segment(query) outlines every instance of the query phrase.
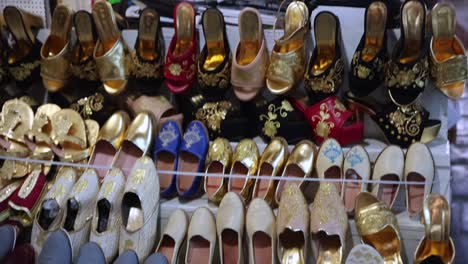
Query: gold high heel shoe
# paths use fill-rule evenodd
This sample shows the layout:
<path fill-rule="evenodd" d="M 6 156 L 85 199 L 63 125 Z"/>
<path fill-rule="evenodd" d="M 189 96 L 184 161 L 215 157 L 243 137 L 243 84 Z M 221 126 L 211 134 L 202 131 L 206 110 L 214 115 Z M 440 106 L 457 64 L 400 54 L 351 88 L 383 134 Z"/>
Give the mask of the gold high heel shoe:
<path fill-rule="evenodd" d="M 363 243 L 369 244 L 377 250 L 382 255 L 385 264 L 402 264 L 401 252 L 403 248 L 402 241 L 396 217 L 387 206 L 385 203 L 381 202 L 373 195 L 367 192 L 362 192 L 357 196 L 355 206 L 355 219 L 358 232 L 361 237 Z"/>
<path fill-rule="evenodd" d="M 285 23 L 284 36 L 276 40 L 270 58 L 270 64 L 268 68 L 267 75 L 266 84 L 269 90 L 274 94 L 283 94 L 294 88 L 303 76 L 305 70 L 306 56 L 306 52 L 305 45 L 306 37 L 309 32 L 308 22 L 309 18 L 309 12 L 305 3 L 301 1 L 294 1 L 289 4 L 284 17 Z"/>
<path fill-rule="evenodd" d="M 249 139 L 244 139 L 238 143 L 234 151 L 232 162 L 232 166 L 230 171 L 230 175 L 246 175 L 245 179 L 243 178 L 230 178 L 228 184 L 228 192 L 232 191 L 238 193 L 244 200 L 245 204 L 249 203 L 252 197 L 252 193 L 255 181 L 251 176 L 256 174 L 258 167 L 259 156 L 259 152 L 258 148 L 256 144 L 253 140 Z"/>
<path fill-rule="evenodd" d="M 432 19 L 432 25 L 433 37 L 431 41 L 431 58 L 430 63 L 431 77 L 436 80 L 436 85 L 444 94 L 453 99 L 459 99 L 463 94 L 466 80 L 468 76 L 466 51 L 463 44 L 455 34 L 456 26 L 455 8 L 449 3 L 438 3 L 433 7 L 431 15 Z"/>
<path fill-rule="evenodd" d="M 43 81 L 43 83 L 47 90 L 51 92 L 56 92 L 60 90 L 65 86 L 70 75 L 70 36 L 72 16 L 73 16 L 72 11 L 65 5 L 58 5 L 55 9 L 53 14 L 50 34 L 42 47 L 40 52 L 42 61 L 41 70 L 41 74 Z"/>
<path fill-rule="evenodd" d="M 5 23 L 9 31 L 15 40 L 15 44 L 9 49 L 8 60 L 8 70 L 18 86 L 27 89 L 32 80 L 39 76 L 41 63 L 40 60 L 40 53 L 41 43 L 37 40 L 32 28 L 43 28 L 44 24 L 42 18 L 22 10 L 13 6 L 6 6 L 3 12 Z"/>
<path fill-rule="evenodd" d="M 93 55 L 95 59 L 99 76 L 107 93 L 114 95 L 121 93 L 126 89 L 128 76 L 130 67 L 129 63 L 131 59 L 128 47 L 121 35 L 116 23 L 115 15 L 111 6 L 107 1 L 100 0 L 94 4 L 92 13 L 96 26 L 99 39 L 95 47 Z"/>
<path fill-rule="evenodd" d="M 434 257 L 439 258 L 439 263 L 450 264 L 454 263 L 454 261 L 456 250 L 452 239 L 450 236 L 450 207 L 445 197 L 438 194 L 429 194 L 424 201 L 423 217 L 422 219 L 425 226 L 425 235 L 420 242 L 415 252 L 414 261 L 415 264 L 421 263 L 429 257 Z"/>
<path fill-rule="evenodd" d="M 263 152 L 260 159 L 259 168 L 257 174 L 259 176 L 278 176 L 281 171 L 282 171 L 285 164 L 288 159 L 289 153 L 288 145 L 285 139 L 280 137 L 276 137 L 270 142 Z M 263 198 L 270 206 L 276 205 L 275 194 L 277 184 L 276 180 L 257 179 L 254 186 L 253 197 Z"/>

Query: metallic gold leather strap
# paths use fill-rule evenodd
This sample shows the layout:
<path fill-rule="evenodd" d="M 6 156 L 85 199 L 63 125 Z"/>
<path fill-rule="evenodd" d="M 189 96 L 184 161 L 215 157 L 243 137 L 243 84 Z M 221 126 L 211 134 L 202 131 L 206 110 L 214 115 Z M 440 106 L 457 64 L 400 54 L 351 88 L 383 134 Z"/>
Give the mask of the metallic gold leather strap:
<path fill-rule="evenodd" d="M 467 61 L 467 57 L 464 55 L 459 55 L 442 62 L 437 62 L 433 55 L 431 58 L 431 75 L 436 81 L 437 86 L 443 86 L 454 83 L 461 82 L 465 81 L 468 76 Z"/>
<path fill-rule="evenodd" d="M 377 233 L 390 225 L 398 233 L 397 228 L 398 224 L 395 216 L 385 204 L 381 202 L 379 202 L 370 205 L 358 211 L 355 218 L 356 220 L 357 227 L 361 236 L 369 235 Z"/>
<path fill-rule="evenodd" d="M 114 46 L 103 55 L 98 57 L 95 53 L 95 58 L 96 64 L 101 81 L 126 80 L 129 73 L 130 68 L 131 58 L 128 47 L 121 37 L 114 45 Z M 102 49 L 102 45 L 99 40 L 96 45 L 96 50 Z"/>
<path fill-rule="evenodd" d="M 53 80 L 60 81 L 64 81 L 68 79 L 70 75 L 70 60 L 69 56 L 70 52 L 69 43 L 67 43 L 63 49 L 57 55 L 48 57 L 43 57 L 41 52 L 42 59 L 41 72 L 41 76 L 48 79 Z"/>

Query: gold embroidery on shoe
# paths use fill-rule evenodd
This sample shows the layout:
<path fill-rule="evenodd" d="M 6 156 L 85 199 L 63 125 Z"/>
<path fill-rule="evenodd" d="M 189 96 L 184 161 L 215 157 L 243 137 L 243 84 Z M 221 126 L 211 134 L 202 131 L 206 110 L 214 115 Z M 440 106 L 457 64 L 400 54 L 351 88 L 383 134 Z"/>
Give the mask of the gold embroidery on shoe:
<path fill-rule="evenodd" d="M 136 185 L 138 185 L 142 183 L 145 177 L 145 170 L 141 169 L 137 169 L 135 172 L 134 176 L 132 178 L 132 183 Z"/>
<path fill-rule="evenodd" d="M 167 147 L 169 144 L 170 143 L 176 139 L 177 137 L 176 133 L 175 128 L 172 123 L 169 123 L 163 127 L 159 133 L 158 138 L 161 140 L 162 144 L 163 147 Z"/>
<path fill-rule="evenodd" d="M 273 103 L 268 106 L 268 114 L 266 115 L 264 114 L 260 115 L 260 121 L 264 121 L 265 120 L 262 130 L 265 135 L 271 138 L 275 137 L 277 133 L 277 129 L 279 129 L 281 125 L 279 121 L 276 121 L 278 116 L 278 111 L 280 115 L 280 116 L 284 118 L 287 117 L 288 113 L 293 111 L 293 108 L 288 100 L 283 100 L 280 107 L 276 107 Z"/>
<path fill-rule="evenodd" d="M 213 102 L 205 103 L 202 108 L 199 108 L 196 113 L 196 119 L 203 122 L 209 129 L 217 132 L 221 132 L 221 123 L 226 117 L 228 111 L 231 107 L 231 103 L 228 101 L 220 101 L 218 102 Z"/>
<path fill-rule="evenodd" d="M 170 73 L 175 76 L 179 76 L 181 74 L 182 70 L 182 68 L 180 64 L 178 64 L 174 63 L 170 65 L 169 68 Z"/>
<path fill-rule="evenodd" d="M 143 61 L 137 56 L 136 51 L 133 51 L 131 55 L 133 63 L 130 72 L 137 78 L 152 78 L 156 79 L 161 78 L 162 74 L 162 66 L 160 63 L 156 62 L 147 62 Z"/>
<path fill-rule="evenodd" d="M 319 121 L 318 122 L 314 131 L 317 135 L 323 138 L 328 138 L 332 128 L 334 128 L 335 124 L 331 121 L 327 121 L 330 117 L 330 113 L 332 113 L 335 117 L 339 118 L 341 116 L 341 112 L 339 111 L 345 111 L 346 109 L 342 103 L 337 100 L 336 99 L 333 109 L 329 109 L 327 104 L 323 102 L 320 106 L 320 111 L 318 115 L 317 114 L 312 116 L 311 119 L 314 123 L 317 119 Z"/>
<path fill-rule="evenodd" d="M 399 66 L 396 62 L 391 61 L 388 66 L 386 76 L 386 84 L 388 87 L 392 87 L 405 89 L 412 88 L 424 88 L 426 79 L 428 75 L 428 62 L 427 58 L 423 58 L 422 61 L 415 63 L 413 67 L 407 70 L 405 69 L 400 70 Z"/>
<path fill-rule="evenodd" d="M 0 134 L 11 137 L 12 138 L 18 138 L 19 135 L 15 135 L 15 130 L 17 126 L 21 123 L 21 116 L 19 112 L 17 110 L 13 109 L 8 109 L 6 113 L 3 114 L 3 117 L 0 123 Z"/>
<path fill-rule="evenodd" d="M 132 240 L 128 239 L 126 241 L 125 239 L 124 248 L 127 249 L 134 249 L 134 244 Z"/>
<path fill-rule="evenodd" d="M 0 202 L 2 202 L 9 197 L 10 197 L 13 192 L 21 185 L 21 181 L 17 181 L 8 185 L 0 191 Z"/>
<path fill-rule="evenodd" d="M 332 222 L 337 222 L 340 226 L 340 230 L 346 230 L 348 224 L 347 217 L 339 217 L 344 215 L 340 212 L 338 207 L 334 205 L 341 202 L 341 200 L 332 198 L 339 198 L 339 195 L 332 195 L 332 192 L 337 192 L 336 188 L 332 188 L 335 186 L 330 183 L 321 183 L 319 190 L 320 195 L 316 195 L 314 202 L 312 205 L 312 209 L 315 212 L 320 212 L 320 214 L 314 216 L 318 217 L 319 223 L 320 226 L 324 226 Z"/>
<path fill-rule="evenodd" d="M 384 64 L 380 58 L 376 57 L 372 64 L 372 69 L 359 63 L 359 59 L 361 55 L 361 54 L 360 50 L 354 54 L 353 58 L 352 63 L 354 66 L 353 72 L 354 76 L 356 76 L 361 79 L 365 79 L 372 80 L 376 78 L 375 74 L 380 72 L 384 69 Z"/>
<path fill-rule="evenodd" d="M 185 142 L 185 146 L 187 149 L 189 148 L 194 144 L 200 141 L 201 139 L 200 132 L 198 126 L 194 125 L 196 126 L 191 126 L 189 130 L 184 134 L 183 139 Z"/>
<path fill-rule="evenodd" d="M 116 183 L 113 181 L 108 181 L 103 185 L 102 189 L 103 187 L 103 197 L 105 197 L 107 198 L 114 190 Z"/>
<path fill-rule="evenodd" d="M 93 59 L 89 60 L 83 64 L 78 64 L 76 65 L 72 63 L 70 66 L 70 70 L 72 74 L 76 77 L 80 79 L 94 81 L 98 80 L 98 75 L 96 69 L 96 63 Z"/>
<path fill-rule="evenodd" d="M 85 119 L 90 118 L 93 113 L 97 112 L 101 110 L 102 110 L 104 103 L 104 97 L 103 95 L 99 93 L 95 93 L 95 94 L 90 96 L 79 99 L 76 103 L 74 103 L 69 107 L 72 109 L 76 111 Z"/>
<path fill-rule="evenodd" d="M 65 188 L 63 184 L 59 184 L 55 190 L 51 198 L 55 198 L 57 200 L 61 200 L 65 194 Z"/>
<path fill-rule="evenodd" d="M 218 88 L 222 90 L 227 89 L 230 81 L 230 73 L 231 75 L 230 66 L 231 62 L 230 58 L 227 63 L 226 62 L 223 68 L 223 69 L 216 73 L 209 72 L 205 73 L 199 69 L 198 72 L 198 82 L 201 88 L 205 89 L 211 87 Z"/>
<path fill-rule="evenodd" d="M 420 111 L 414 104 L 407 106 L 402 106 L 398 107 L 395 111 L 390 113 L 387 115 L 388 119 L 392 125 L 396 128 L 399 135 L 407 135 L 411 137 L 417 136 L 420 132 L 422 121 L 422 116 Z"/>
<path fill-rule="evenodd" d="M 312 76 L 308 74 L 305 77 L 306 86 L 310 89 L 315 92 L 329 93 L 333 93 L 337 91 L 342 82 L 343 76 L 343 72 L 344 66 L 343 61 L 340 57 L 335 63 L 334 66 L 330 70 L 328 74 L 320 77 L 318 76 Z"/>
<path fill-rule="evenodd" d="M 76 184 L 74 187 L 74 190 L 76 194 L 80 194 L 83 191 L 88 187 L 88 181 L 85 179 L 80 179 Z"/>
<path fill-rule="evenodd" d="M 40 59 L 36 61 L 28 63 L 21 63 L 20 65 L 16 66 L 10 66 L 8 69 L 10 73 L 14 78 L 15 80 L 19 81 L 23 81 L 28 78 L 31 74 L 33 70 L 34 70 L 41 65 Z"/>
<path fill-rule="evenodd" d="M 18 193 L 18 196 L 23 199 L 27 198 L 27 197 L 31 192 L 34 188 L 40 175 L 41 171 L 34 170 L 30 175 L 29 175 L 21 187 Z"/>

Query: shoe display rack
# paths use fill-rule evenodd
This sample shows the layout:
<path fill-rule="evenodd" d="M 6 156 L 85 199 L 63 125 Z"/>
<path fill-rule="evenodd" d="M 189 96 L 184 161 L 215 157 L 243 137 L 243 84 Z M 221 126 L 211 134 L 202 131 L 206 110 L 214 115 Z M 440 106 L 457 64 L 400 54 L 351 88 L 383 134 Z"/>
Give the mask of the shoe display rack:
<path fill-rule="evenodd" d="M 428 144 L 434 157 L 436 169 L 432 192 L 442 194 L 450 201 L 451 197 L 450 176 L 450 147 L 447 137 L 447 113 L 448 101 L 446 97 L 430 83 L 420 99 L 425 108 L 431 113 L 431 118 L 442 120 L 442 125 L 437 139 Z M 347 61 L 344 65 L 349 65 L 354 51 L 360 39 L 364 27 L 362 19 L 355 19 L 364 17 L 364 9 L 344 7 L 320 7 L 313 11 L 311 21 L 316 13 L 323 10 L 330 10 L 340 18 Z M 403 239 L 406 254 L 403 258 L 404 263 L 411 263 L 417 246 L 420 240 L 424 235 L 424 228 L 419 219 L 411 219 L 406 211 L 405 185 L 401 185 L 398 197 L 393 209 L 398 212 L 397 217 Z M 205 196 L 185 203 L 181 203 L 178 198 L 167 200 L 161 200 L 160 211 L 160 230 L 164 229 L 170 215 L 175 209 L 183 209 L 189 216 L 198 208 L 204 206 L 216 213 L 217 206 L 209 203 Z M 375 161 L 378 155 L 386 146 L 378 128 L 370 118 L 365 119 L 365 138 L 377 138 L 381 140 L 366 139 L 364 145 L 370 156 L 371 161 Z M 236 26 L 227 26 L 227 31 L 231 48 L 238 42 L 238 30 Z M 350 228 L 354 243 L 360 243 L 360 239 L 353 219 L 349 219 Z M 130 30 L 124 32 L 124 36 L 131 47 L 138 32 Z M 272 30 L 264 30 L 269 49 L 272 47 L 275 39 Z M 164 28 L 164 38 L 168 46 L 173 33 L 172 29 Z M 399 37 L 396 32 L 389 32 L 388 36 L 394 43 Z M 258 137 L 257 143 L 261 153 L 266 146 Z M 200 46 L 204 45 L 203 35 L 200 33 Z M 345 154 L 350 148 L 343 148 Z M 318 182 L 310 182 L 308 186 L 313 185 Z M 343 84 L 347 86 L 347 80 Z M 280 31 L 275 33 L 281 35 Z M 306 191 L 304 195 L 309 196 Z"/>
<path fill-rule="evenodd" d="M 429 82 L 419 100 L 426 109 L 430 112 L 431 118 L 441 120 L 442 125 L 437 139 L 428 144 L 434 159 L 436 170 L 431 192 L 445 196 L 450 203 L 451 198 L 450 151 L 450 145 L 447 138 L 447 120 L 448 98 L 435 88 L 433 83 Z M 351 59 L 363 33 L 364 25 L 363 20 L 365 9 L 361 8 L 339 7 L 319 7 L 312 12 L 311 22 L 319 11 L 330 10 L 340 18 L 345 58 L 345 71 L 348 72 Z M 404 263 L 412 263 L 413 255 L 419 242 L 424 235 L 424 227 L 419 218 L 410 218 L 406 210 L 405 184 L 400 186 L 397 199 L 392 210 L 396 213 L 402 237 L 405 250 L 402 256 Z M 216 214 L 218 206 L 210 203 L 205 195 L 200 198 L 182 203 L 177 197 L 169 200 L 160 199 L 158 236 L 167 224 L 169 216 L 177 209 L 183 209 L 190 217 L 198 207 L 206 207 Z M 384 143 L 380 130 L 370 118 L 366 116 L 364 122 L 364 146 L 368 153 L 371 161 L 375 161 L 379 153 L 388 145 Z M 235 50 L 235 46 L 239 39 L 239 31 L 237 26 L 227 25 L 227 33 L 231 50 Z M 273 47 L 275 39 L 283 33 L 277 30 L 275 34 L 272 29 L 265 29 L 265 35 L 269 51 Z M 129 47 L 133 47 L 138 34 L 137 30 L 123 30 L 123 36 Z M 319 181 L 309 181 L 304 193 L 309 202 L 313 199 Z M 349 219 L 350 229 L 349 233 L 355 244 L 360 243 L 360 239 L 353 219 Z M 168 47 L 174 32 L 173 28 L 162 28 L 166 47 Z M 399 37 L 397 32 L 388 31 L 389 46 L 391 47 Z M 254 138 L 261 153 L 265 149 L 266 143 L 260 138 Z M 39 32 L 38 38 L 42 43 L 48 35 L 48 30 L 44 29 Z M 378 89 L 372 96 L 377 98 L 387 90 Z M 348 91 L 348 81 L 346 76 L 341 91 Z M 22 7 L 17 1 L 7 0 L 7 4 Z M 200 48 L 204 45 L 203 34 L 199 34 Z M 201 33 L 200 15 L 196 19 L 198 29 Z M 314 45 L 311 38 L 308 44 L 310 54 Z M 342 148 L 345 154 L 349 147 Z M 200 173 L 196 176 L 204 177 L 204 173 Z M 231 144 L 233 149 L 237 143 L 233 142 Z"/>

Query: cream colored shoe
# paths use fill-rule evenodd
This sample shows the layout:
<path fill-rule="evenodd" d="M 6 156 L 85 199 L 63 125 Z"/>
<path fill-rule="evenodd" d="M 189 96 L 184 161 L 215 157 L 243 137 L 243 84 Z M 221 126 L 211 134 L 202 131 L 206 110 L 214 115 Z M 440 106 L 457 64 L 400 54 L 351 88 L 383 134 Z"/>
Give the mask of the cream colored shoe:
<path fill-rule="evenodd" d="M 316 166 L 317 170 L 317 174 L 319 178 L 342 179 L 342 167 L 344 158 L 342 149 L 339 143 L 333 138 L 329 138 L 321 145 L 318 152 Z M 337 191 L 341 193 L 341 182 L 334 182 Z"/>
<path fill-rule="evenodd" d="M 371 173 L 371 165 L 368 153 L 363 146 L 357 145 L 352 148 L 347 152 L 344 160 L 343 169 L 343 175 L 344 179 L 353 180 L 369 180 Z M 354 208 L 355 199 L 360 192 L 367 191 L 368 184 L 363 182 L 347 182 L 342 185 L 341 197 L 343 200 L 346 210 L 347 214 L 353 214 Z"/>
<path fill-rule="evenodd" d="M 94 211 L 94 207 L 99 190 L 99 181 L 98 176 L 94 169 L 87 169 L 82 175 L 73 187 L 72 191 L 68 196 L 65 209 L 65 216 L 62 222 L 62 227 L 69 237 L 72 250 L 72 259 L 75 259 L 79 252 L 80 247 L 84 244 L 89 241 L 89 237 L 91 225 L 91 221 Z"/>
<path fill-rule="evenodd" d="M 178 263 L 178 258 L 180 250 L 185 238 L 187 232 L 188 224 L 188 219 L 186 213 L 180 209 L 176 209 L 171 215 L 168 220 L 168 222 L 163 233 L 162 232 L 161 239 L 157 247 L 156 252 L 163 254 L 167 259 L 169 264 L 174 264 Z"/>
<path fill-rule="evenodd" d="M 188 230 L 187 239 L 187 246 L 185 260 L 185 264 L 209 264 L 214 263 L 214 256 L 216 244 L 216 226 L 214 217 L 211 211 L 205 207 L 201 207 L 196 209 L 191 218 Z"/>
<path fill-rule="evenodd" d="M 310 211 L 311 218 L 310 223 L 310 230 L 312 234 L 312 248 L 317 264 L 335 263 L 339 264 L 344 262 L 347 246 L 352 246 L 347 244 L 347 239 L 348 221 L 346 212 L 342 201 L 335 188 L 335 184 L 323 182 L 320 185 L 313 204 L 312 205 Z"/>
<path fill-rule="evenodd" d="M 412 144 L 408 149 L 406 153 L 404 172 L 404 181 L 425 183 L 425 185 L 415 185 L 410 184 L 406 186 L 406 200 L 407 210 L 411 216 L 418 216 L 422 211 L 425 197 L 430 194 L 432 187 L 432 181 L 433 181 L 435 172 L 434 167 L 434 162 L 431 151 L 425 144 L 417 142 Z"/>
<path fill-rule="evenodd" d="M 141 263 L 151 252 L 154 246 L 154 242 L 156 238 L 159 207 L 159 178 L 153 161 L 147 156 L 143 156 L 137 160 L 132 169 L 126 182 L 124 194 L 122 199 L 121 208 L 122 224 L 120 232 L 119 249 L 119 254 L 126 250 L 131 250 L 135 251 Z"/>
<path fill-rule="evenodd" d="M 247 211 L 246 220 L 246 224 L 247 240 L 249 256 L 248 263 L 251 264 L 273 264 L 277 263 L 276 250 L 276 222 L 274 213 L 268 204 L 262 198 L 255 198 L 250 204 Z"/>
<path fill-rule="evenodd" d="M 244 220 L 245 214 L 244 205 L 239 195 L 233 192 L 230 192 L 225 195 L 220 204 L 216 217 L 216 223 L 220 254 L 221 264 L 226 263 L 244 264 L 243 243 Z"/>
<path fill-rule="evenodd" d="M 57 173 L 57 178 L 53 186 L 47 193 L 41 203 L 41 206 L 33 222 L 33 225 L 31 233 L 31 244 L 36 252 L 36 256 L 38 256 L 42 249 L 43 245 L 50 233 L 60 228 L 64 214 L 66 203 L 66 199 L 71 191 L 77 179 L 77 174 L 74 168 L 62 167 Z"/>
<path fill-rule="evenodd" d="M 299 187 L 296 183 L 287 183 L 279 205 L 277 220 L 278 250 L 278 256 L 282 264 L 283 263 L 289 263 L 294 260 L 298 264 L 305 264 L 306 262 L 309 236 L 309 211 L 306 200 Z"/>
<path fill-rule="evenodd" d="M 383 258 L 376 249 L 373 248 L 373 247 L 366 244 L 359 244 L 354 247 L 350 252 L 346 260 L 345 264 L 384 264 L 384 262 Z"/>
<path fill-rule="evenodd" d="M 100 246 L 107 262 L 110 262 L 117 256 L 118 252 L 121 217 L 121 209 L 120 202 L 121 204 L 125 183 L 125 178 L 122 171 L 120 169 L 114 168 L 108 172 L 103 181 L 97 198 L 91 225 L 90 241 L 94 242 Z"/>
<path fill-rule="evenodd" d="M 404 162 L 404 154 L 401 148 L 394 145 L 390 145 L 383 150 L 379 155 L 376 160 L 374 164 L 374 168 L 372 178 L 372 180 L 389 181 L 401 181 L 403 176 Z M 391 209 L 399 192 L 400 184 L 372 184 L 372 194 L 378 199 L 383 202 Z"/>

